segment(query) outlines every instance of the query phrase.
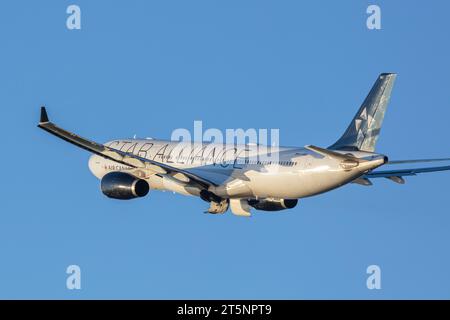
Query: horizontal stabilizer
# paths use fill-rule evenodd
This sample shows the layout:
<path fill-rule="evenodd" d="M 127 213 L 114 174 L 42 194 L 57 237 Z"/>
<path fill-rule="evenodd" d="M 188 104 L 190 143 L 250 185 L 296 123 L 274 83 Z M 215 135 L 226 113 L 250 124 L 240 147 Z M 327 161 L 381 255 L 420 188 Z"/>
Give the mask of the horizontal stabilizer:
<path fill-rule="evenodd" d="M 312 151 L 317 153 L 323 156 L 326 156 L 334 159 L 343 160 L 350 160 L 360 162 L 366 162 L 367 160 L 357 158 L 353 156 L 339 153 L 328 149 L 326 149 L 311 145 L 306 145 L 305 148 Z"/>

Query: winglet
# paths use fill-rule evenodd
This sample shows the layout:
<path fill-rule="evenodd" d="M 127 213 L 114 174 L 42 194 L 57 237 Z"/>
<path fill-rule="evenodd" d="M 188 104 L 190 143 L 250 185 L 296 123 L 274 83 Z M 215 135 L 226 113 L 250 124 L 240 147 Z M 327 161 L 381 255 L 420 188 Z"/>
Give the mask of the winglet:
<path fill-rule="evenodd" d="M 40 119 L 40 123 L 44 123 L 49 122 L 48 116 L 46 110 L 46 109 L 43 105 L 41 108 Z"/>

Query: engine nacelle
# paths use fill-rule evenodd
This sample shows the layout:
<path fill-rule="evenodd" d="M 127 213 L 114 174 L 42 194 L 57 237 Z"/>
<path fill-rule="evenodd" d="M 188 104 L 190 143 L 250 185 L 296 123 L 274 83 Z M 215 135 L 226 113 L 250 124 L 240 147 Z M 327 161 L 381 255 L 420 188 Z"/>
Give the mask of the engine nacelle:
<path fill-rule="evenodd" d="M 294 208 L 297 204 L 299 199 L 251 199 L 249 201 L 248 199 L 248 204 L 258 210 L 269 211 L 277 211 L 281 210 Z"/>
<path fill-rule="evenodd" d="M 130 174 L 123 172 L 110 172 L 104 176 L 101 180 L 101 191 L 108 197 L 116 199 L 125 200 L 142 197 L 148 194 L 150 188 L 148 182 L 142 179 L 137 178 Z"/>

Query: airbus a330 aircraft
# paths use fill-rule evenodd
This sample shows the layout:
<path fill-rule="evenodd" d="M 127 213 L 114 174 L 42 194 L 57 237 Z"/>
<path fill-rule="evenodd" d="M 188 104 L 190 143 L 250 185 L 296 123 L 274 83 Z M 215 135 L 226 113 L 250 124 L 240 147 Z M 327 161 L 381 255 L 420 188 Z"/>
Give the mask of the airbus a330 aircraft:
<path fill-rule="evenodd" d="M 160 140 L 121 139 L 102 144 L 94 142 L 62 129 L 49 121 L 45 107 L 41 108 L 39 127 L 75 145 L 93 153 L 89 160 L 89 168 L 93 174 L 101 180 L 101 190 L 108 197 L 118 199 L 131 199 L 146 196 L 150 189 L 167 190 L 186 195 L 198 196 L 210 204 L 207 212 L 215 214 L 226 212 L 230 208 L 235 215 L 250 216 L 251 209 L 274 211 L 293 208 L 297 205 L 298 199 L 323 193 L 350 183 L 355 183 L 366 186 L 372 185 L 370 178 L 387 178 L 394 182 L 404 184 L 403 176 L 413 176 L 419 173 L 450 170 L 450 165 L 433 167 L 395 170 L 373 170 L 383 165 L 443 161 L 450 158 L 413 160 L 389 161 L 387 155 L 375 153 L 375 148 L 396 75 L 391 73 L 384 73 L 379 76 L 370 92 L 343 135 L 333 144 L 327 148 L 308 145 L 304 147 L 264 147 L 247 144 L 222 144 L 195 142 L 180 142 Z M 276 156 L 277 161 L 266 160 L 269 153 Z"/>

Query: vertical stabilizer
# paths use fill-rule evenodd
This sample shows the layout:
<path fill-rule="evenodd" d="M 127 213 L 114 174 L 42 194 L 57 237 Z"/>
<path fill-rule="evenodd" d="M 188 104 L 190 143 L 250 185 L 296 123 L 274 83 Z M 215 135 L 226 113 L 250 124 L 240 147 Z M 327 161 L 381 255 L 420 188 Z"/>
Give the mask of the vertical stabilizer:
<path fill-rule="evenodd" d="M 379 135 L 387 106 L 389 102 L 393 86 L 397 75 L 393 73 L 384 73 L 379 76 L 368 95 L 361 106 L 343 135 L 339 140 L 329 147 L 329 149 L 342 150 L 358 150 L 374 152 L 376 143 Z"/>

